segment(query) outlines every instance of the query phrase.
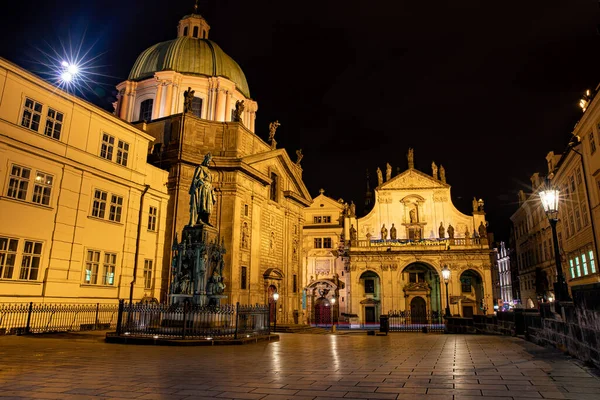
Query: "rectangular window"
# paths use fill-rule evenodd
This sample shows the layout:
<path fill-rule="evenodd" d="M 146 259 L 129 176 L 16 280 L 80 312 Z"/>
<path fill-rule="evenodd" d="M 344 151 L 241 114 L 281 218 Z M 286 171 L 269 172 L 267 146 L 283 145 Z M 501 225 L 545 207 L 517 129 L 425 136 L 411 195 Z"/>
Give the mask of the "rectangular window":
<path fill-rule="evenodd" d="M 243 290 L 247 289 L 247 268 L 246 266 L 242 266 L 241 269 L 241 275 L 240 288 Z"/>
<path fill-rule="evenodd" d="M 26 97 L 21 124 L 24 127 L 28 128 L 37 132 L 39 128 L 41 117 L 42 108 L 42 104 Z"/>
<path fill-rule="evenodd" d="M 596 150 L 596 148 L 594 136 L 594 132 L 592 130 L 589 135 L 589 141 L 591 154 L 594 154 Z M 598 125 L 598 129 L 600 130 L 600 122 Z"/>
<path fill-rule="evenodd" d="M 588 269 L 587 265 L 586 256 L 584 252 L 582 255 L 581 253 L 581 260 L 583 269 L 583 273 L 584 275 L 588 275 Z"/>
<path fill-rule="evenodd" d="M 144 286 L 145 289 L 152 289 L 152 284 L 153 264 L 153 260 L 147 259 L 144 262 L 144 268 L 143 272 Z"/>
<path fill-rule="evenodd" d="M 375 283 L 373 279 L 365 279 L 365 293 L 368 294 L 374 294 L 375 292 L 375 287 L 374 283 Z"/>
<path fill-rule="evenodd" d="M 105 213 L 107 198 L 107 192 L 96 189 L 94 192 L 94 198 L 92 210 L 92 216 L 99 218 L 105 218 Z"/>
<path fill-rule="evenodd" d="M 150 206 L 149 208 L 147 229 L 150 231 L 156 231 L 157 213 L 157 207 Z"/>
<path fill-rule="evenodd" d="M 575 263 L 576 267 L 577 277 L 581 277 L 581 269 L 579 257 L 575 257 Z"/>
<path fill-rule="evenodd" d="M 246 218 L 249 214 L 249 208 L 248 204 L 245 204 L 244 207 L 244 216 L 246 216 Z"/>
<path fill-rule="evenodd" d="M 323 223 L 331 223 L 331 216 L 324 216 L 323 219 Z"/>
<path fill-rule="evenodd" d="M 569 216 L 568 232 L 569 237 L 575 234 L 575 230 L 573 214 L 570 213 Z"/>
<path fill-rule="evenodd" d="M 18 239 L 5 237 L 0 237 L 0 279 L 12 279 L 16 258 L 18 246 Z"/>
<path fill-rule="evenodd" d="M 198 97 L 194 97 L 192 100 L 192 106 L 191 108 L 192 114 L 199 118 L 203 117 L 202 116 L 202 99 Z M 234 114 L 232 109 L 232 115 L 231 120 L 233 121 L 234 120 L 233 116 Z"/>
<path fill-rule="evenodd" d="M 297 275 L 294 274 L 293 276 L 293 280 L 292 285 L 293 293 L 297 293 L 298 291 L 298 284 Z"/>
<path fill-rule="evenodd" d="M 19 279 L 24 280 L 37 280 L 39 271 L 41 255 L 42 251 L 42 242 L 25 241 Z"/>
<path fill-rule="evenodd" d="M 464 293 L 471 293 L 472 291 L 472 289 L 471 278 L 467 277 L 464 277 L 460 279 L 461 283 L 461 291 Z"/>
<path fill-rule="evenodd" d="M 596 270 L 594 256 L 593 251 L 589 251 L 588 254 L 589 258 L 590 268 L 592 274 L 596 273 Z"/>
<path fill-rule="evenodd" d="M 111 201 L 110 206 L 109 219 L 110 221 L 119 222 L 121 221 L 122 208 L 123 202 L 123 197 L 115 195 L 111 195 Z"/>
<path fill-rule="evenodd" d="M 314 241 L 314 248 L 322 248 L 323 246 L 322 238 L 315 238 Z"/>
<path fill-rule="evenodd" d="M 34 182 L 34 187 L 32 201 L 39 204 L 46 205 L 50 205 L 50 199 L 53 182 L 53 176 L 39 171 L 37 171 L 36 176 Z"/>
<path fill-rule="evenodd" d="M 279 200 L 278 199 L 278 195 L 277 197 L 278 191 L 278 175 L 272 172 L 271 175 L 271 179 L 272 181 L 270 187 L 270 200 L 275 201 Z"/>
<path fill-rule="evenodd" d="M 332 248 L 332 239 L 330 238 L 323 238 L 323 248 Z"/>
<path fill-rule="evenodd" d="M 99 265 L 100 255 L 99 251 L 88 250 L 87 252 L 85 272 L 84 283 L 89 284 L 97 284 L 97 280 Z"/>
<path fill-rule="evenodd" d="M 578 231 L 582 230 L 581 229 L 581 220 L 580 213 L 579 209 L 576 209 L 575 212 L 575 222 L 577 230 Z"/>
<path fill-rule="evenodd" d="M 151 121 L 152 117 L 153 105 L 153 99 L 148 99 L 141 102 L 140 105 L 139 121 L 144 121 L 148 122 Z"/>
<path fill-rule="evenodd" d="M 103 272 L 103 276 L 102 285 L 114 285 L 114 280 L 116 265 L 116 253 L 105 253 L 104 256 Z"/>
<path fill-rule="evenodd" d="M 112 161 L 115 139 L 114 137 L 103 132 L 102 141 L 100 155 L 100 157 L 104 158 L 108 160 Z"/>
<path fill-rule="evenodd" d="M 576 175 L 577 185 L 581 185 L 582 183 L 582 179 L 581 170 L 578 166 L 578 168 L 576 168 Z"/>
<path fill-rule="evenodd" d="M 127 166 L 129 148 L 129 144 L 120 140 L 118 142 L 116 161 L 119 165 Z"/>
<path fill-rule="evenodd" d="M 322 223 L 322 217 L 320 216 L 314 216 L 313 221 L 315 223 Z"/>
<path fill-rule="evenodd" d="M 575 180 L 573 175 L 572 174 L 569 178 L 570 188 L 571 194 L 574 194 L 576 189 L 575 188 Z"/>
<path fill-rule="evenodd" d="M 10 197 L 21 200 L 26 200 L 26 198 L 31 171 L 30 169 L 15 165 L 12 165 L 7 196 Z"/>
<path fill-rule="evenodd" d="M 582 213 L 582 223 L 584 227 L 588 225 L 589 221 L 587 206 L 584 203 L 581 207 Z"/>
<path fill-rule="evenodd" d="M 63 115 L 64 114 L 50 108 L 48 110 L 45 129 L 45 135 L 54 139 L 59 140 L 61 133 L 63 121 Z"/>

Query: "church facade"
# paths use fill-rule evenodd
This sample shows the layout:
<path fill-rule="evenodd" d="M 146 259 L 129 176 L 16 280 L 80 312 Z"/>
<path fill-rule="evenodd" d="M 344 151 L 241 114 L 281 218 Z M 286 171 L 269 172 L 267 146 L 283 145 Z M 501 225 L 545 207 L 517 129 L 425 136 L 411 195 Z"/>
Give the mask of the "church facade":
<path fill-rule="evenodd" d="M 482 200 L 474 200 L 472 215 L 462 214 L 453 204 L 443 168 L 432 164 L 432 174 L 428 175 L 414 168 L 412 148 L 409 152 L 409 169 L 392 178 L 389 163 L 385 180 L 382 173 L 378 170 L 378 185 L 374 191 L 374 207 L 366 216 L 358 218 L 350 206 L 345 214 L 344 225 L 345 251 L 342 255 L 345 271 L 346 309 L 348 314 L 357 316 L 362 324 L 378 323 L 379 315 L 409 310 L 414 314 L 436 316 L 443 315 L 446 304 L 445 284 L 441 272 L 446 266 L 452 272 L 447 286 L 451 314 L 466 317 L 492 309 L 491 252 L 487 237 L 485 214 Z"/>

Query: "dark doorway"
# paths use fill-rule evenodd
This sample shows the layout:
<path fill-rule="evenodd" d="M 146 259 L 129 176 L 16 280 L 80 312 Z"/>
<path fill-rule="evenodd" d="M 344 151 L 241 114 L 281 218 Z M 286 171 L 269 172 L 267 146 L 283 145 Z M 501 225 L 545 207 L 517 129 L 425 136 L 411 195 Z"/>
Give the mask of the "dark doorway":
<path fill-rule="evenodd" d="M 276 303 L 273 298 L 273 294 L 277 292 L 277 288 L 273 285 L 268 286 L 268 295 L 269 309 L 270 323 L 273 324 L 275 320 L 276 307 Z"/>
<path fill-rule="evenodd" d="M 427 324 L 426 304 L 425 300 L 421 297 L 416 296 L 411 302 L 411 322 L 414 324 Z"/>
<path fill-rule="evenodd" d="M 473 318 L 473 306 L 463 306 L 463 318 Z"/>
<path fill-rule="evenodd" d="M 322 297 L 317 299 L 315 303 L 315 323 L 318 327 L 320 325 L 324 326 L 331 325 L 331 309 L 329 301 L 326 298 Z"/>
<path fill-rule="evenodd" d="M 375 307 L 372 307 L 368 306 L 370 307 L 365 307 L 365 323 L 374 323 L 376 322 L 375 317 Z"/>

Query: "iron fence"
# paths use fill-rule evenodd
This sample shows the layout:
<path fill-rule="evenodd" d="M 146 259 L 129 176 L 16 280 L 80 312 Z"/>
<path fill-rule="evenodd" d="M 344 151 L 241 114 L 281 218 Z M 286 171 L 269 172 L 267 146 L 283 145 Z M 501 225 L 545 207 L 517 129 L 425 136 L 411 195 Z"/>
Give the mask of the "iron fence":
<path fill-rule="evenodd" d="M 249 306 L 241 305 L 203 306 L 184 304 L 171 305 L 161 304 L 127 304 L 121 301 L 119 305 L 119 314 L 117 320 L 117 335 L 122 335 L 161 338 L 182 339 L 236 339 L 242 337 L 248 337 L 266 335 L 270 334 L 269 319 L 269 307 L 262 305 Z"/>
<path fill-rule="evenodd" d="M 114 304 L 38 304 L 31 303 L 0 304 L 0 334 L 18 334 L 37 333 L 79 331 L 116 328 L 118 306 Z"/>
<path fill-rule="evenodd" d="M 442 313 L 437 311 L 429 312 L 411 312 L 409 309 L 404 311 L 392 311 L 388 313 L 389 319 L 389 331 L 404 332 L 427 332 L 431 331 L 436 332 L 443 332 L 445 326 Z"/>

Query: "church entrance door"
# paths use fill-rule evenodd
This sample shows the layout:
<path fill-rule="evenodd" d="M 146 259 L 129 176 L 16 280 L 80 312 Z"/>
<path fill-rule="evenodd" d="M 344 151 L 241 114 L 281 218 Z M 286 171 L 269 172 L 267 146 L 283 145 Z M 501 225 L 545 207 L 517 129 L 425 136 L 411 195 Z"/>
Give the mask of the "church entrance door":
<path fill-rule="evenodd" d="M 375 323 L 375 307 L 370 306 L 366 306 L 368 307 L 365 307 L 365 323 L 368 324 Z"/>
<path fill-rule="evenodd" d="M 322 297 L 316 300 L 314 309 L 315 313 L 315 324 L 318 326 L 331 326 L 331 309 L 329 301 L 326 298 Z"/>
<path fill-rule="evenodd" d="M 414 324 L 427 324 L 427 315 L 426 304 L 425 300 L 421 297 L 418 296 L 413 298 L 410 305 L 411 307 L 411 322 Z"/>

